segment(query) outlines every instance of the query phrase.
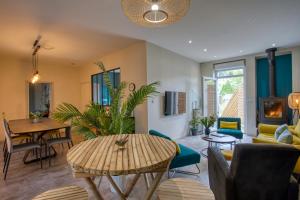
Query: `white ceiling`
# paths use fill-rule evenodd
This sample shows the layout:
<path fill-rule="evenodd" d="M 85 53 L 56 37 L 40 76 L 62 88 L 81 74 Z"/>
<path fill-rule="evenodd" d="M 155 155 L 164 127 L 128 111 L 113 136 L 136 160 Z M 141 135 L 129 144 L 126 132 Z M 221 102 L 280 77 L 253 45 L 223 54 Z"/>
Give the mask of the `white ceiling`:
<path fill-rule="evenodd" d="M 184 18 L 176 24 L 161 28 L 144 28 L 131 23 L 124 15 L 121 9 L 120 0 L 0 0 L 0 49 L 30 55 L 32 44 L 38 34 L 42 34 L 42 42 L 46 47 L 55 49 L 49 50 L 42 50 L 41 53 L 56 58 L 65 58 L 73 62 L 91 61 L 117 49 L 125 47 L 139 40 L 146 40 L 200 62 L 232 57 L 264 51 L 274 43 L 280 47 L 288 47 L 300 44 L 300 0 L 192 0 L 190 10 Z M 192 44 L 188 44 L 189 40 L 193 40 Z M 208 51 L 204 52 L 205 47 Z"/>

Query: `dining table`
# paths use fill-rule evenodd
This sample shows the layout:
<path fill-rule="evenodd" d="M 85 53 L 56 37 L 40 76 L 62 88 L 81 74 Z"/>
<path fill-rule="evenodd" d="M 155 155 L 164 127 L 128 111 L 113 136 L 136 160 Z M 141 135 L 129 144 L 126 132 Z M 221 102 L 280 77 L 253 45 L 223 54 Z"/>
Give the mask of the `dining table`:
<path fill-rule="evenodd" d="M 30 135 L 36 141 L 38 141 L 43 142 L 44 138 L 43 137 L 47 132 L 52 131 L 63 129 L 65 129 L 66 133 L 71 131 L 71 126 L 67 124 L 59 122 L 53 119 L 49 118 L 42 118 L 37 122 L 33 123 L 32 119 L 23 119 L 9 120 L 8 124 L 11 132 L 16 135 L 22 136 L 23 135 Z M 34 162 L 39 161 L 39 159 L 34 159 L 27 161 L 27 158 L 30 152 L 31 151 L 27 151 L 24 156 L 23 161 L 26 164 Z M 47 156 L 42 157 L 42 159 L 45 159 L 49 157 L 49 156 L 53 157 L 57 154 L 54 148 L 52 147 L 54 154 Z"/>
<path fill-rule="evenodd" d="M 170 164 L 176 153 L 176 146 L 172 141 L 159 137 L 146 134 L 123 134 L 119 135 L 101 136 L 96 138 L 84 141 L 71 148 L 67 154 L 67 160 L 71 167 L 75 178 L 84 178 L 91 188 L 95 197 L 98 199 L 103 199 L 103 198 L 93 180 L 96 177 L 106 176 L 109 182 L 121 199 L 127 199 L 132 191 L 141 175 L 151 174 L 152 180 L 143 199 L 147 200 L 151 198 L 165 172 L 167 172 Z M 114 180 L 112 176 L 123 176 L 130 175 L 134 175 L 124 192 Z M 124 146 L 118 145 L 118 141 L 123 141 L 127 137 L 127 141 Z"/>

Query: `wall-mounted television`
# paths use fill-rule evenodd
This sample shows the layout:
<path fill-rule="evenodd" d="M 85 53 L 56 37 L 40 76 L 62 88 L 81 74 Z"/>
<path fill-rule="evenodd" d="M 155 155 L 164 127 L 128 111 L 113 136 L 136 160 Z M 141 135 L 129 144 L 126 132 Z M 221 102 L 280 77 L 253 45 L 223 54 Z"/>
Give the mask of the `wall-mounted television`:
<path fill-rule="evenodd" d="M 165 90 L 164 105 L 164 115 L 167 116 L 176 115 L 186 113 L 186 93 L 184 92 L 166 91 Z"/>

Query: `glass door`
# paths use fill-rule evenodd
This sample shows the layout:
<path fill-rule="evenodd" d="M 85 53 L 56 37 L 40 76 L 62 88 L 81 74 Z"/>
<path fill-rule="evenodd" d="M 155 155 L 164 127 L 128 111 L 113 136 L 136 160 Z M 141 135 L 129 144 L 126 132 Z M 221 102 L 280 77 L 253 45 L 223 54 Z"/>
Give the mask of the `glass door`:
<path fill-rule="evenodd" d="M 242 126 L 243 128 L 245 111 L 244 106 L 244 67 L 239 68 L 225 69 L 215 71 L 216 78 L 217 82 L 216 86 L 217 100 L 217 113 L 218 117 L 237 117 L 241 118 Z"/>

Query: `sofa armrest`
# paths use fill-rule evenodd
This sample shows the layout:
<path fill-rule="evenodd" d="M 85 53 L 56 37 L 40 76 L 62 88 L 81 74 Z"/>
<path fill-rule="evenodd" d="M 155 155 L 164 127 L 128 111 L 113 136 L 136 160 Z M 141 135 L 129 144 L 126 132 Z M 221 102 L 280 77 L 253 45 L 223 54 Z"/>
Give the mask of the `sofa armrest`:
<path fill-rule="evenodd" d="M 221 152 L 218 148 L 214 147 L 209 147 L 208 150 L 208 163 L 209 181 L 210 187 L 214 194 L 216 199 L 221 200 L 233 199 L 231 195 L 233 195 L 232 192 L 232 186 L 231 181 L 229 177 L 229 166 Z"/>

